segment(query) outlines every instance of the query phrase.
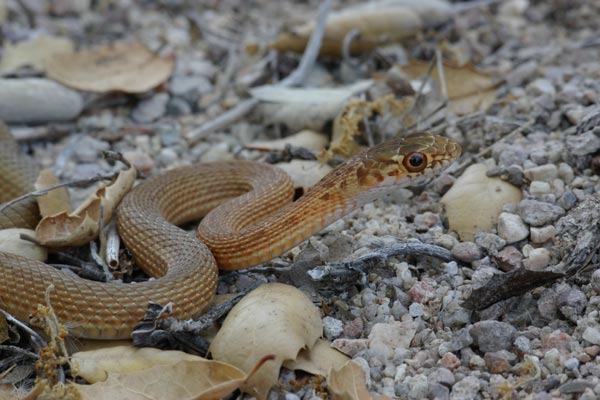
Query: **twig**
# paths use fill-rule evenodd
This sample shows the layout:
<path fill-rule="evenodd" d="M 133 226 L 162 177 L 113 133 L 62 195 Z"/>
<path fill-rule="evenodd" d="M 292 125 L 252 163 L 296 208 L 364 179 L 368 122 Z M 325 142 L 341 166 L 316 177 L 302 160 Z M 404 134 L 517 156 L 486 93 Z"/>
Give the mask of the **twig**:
<path fill-rule="evenodd" d="M 8 321 L 12 323 L 17 326 L 28 334 L 30 338 L 33 347 L 36 352 L 47 346 L 47 342 L 36 332 L 28 326 L 14 317 L 10 314 L 4 310 L 0 308 L 0 312 L 6 319 Z"/>
<path fill-rule="evenodd" d="M 308 271 L 309 276 L 315 281 L 321 282 L 325 281 L 330 282 L 340 283 L 352 281 L 356 281 L 356 272 L 363 274 L 374 266 L 383 263 L 389 258 L 399 256 L 417 255 L 434 257 L 442 260 L 446 262 L 453 260 L 451 252 L 443 247 L 422 243 L 397 243 L 390 246 L 383 247 L 376 249 L 372 252 L 364 255 L 355 260 L 323 265 Z"/>
<path fill-rule="evenodd" d="M 98 265 L 102 267 L 106 281 L 106 282 L 110 282 L 114 279 L 113 278 L 112 274 L 107 264 L 98 253 L 98 247 L 95 241 L 93 240 L 91 241 L 90 242 L 90 253 L 92 258 Z"/>
<path fill-rule="evenodd" d="M 428 69 L 426 74 L 425 79 L 422 80 L 420 85 L 418 89 L 414 100 L 410 107 L 407 108 L 400 117 L 399 121 L 401 125 L 404 125 L 404 122 L 409 115 L 414 111 L 418 103 L 421 99 L 423 97 L 423 93 L 425 86 L 431 78 L 432 71 L 435 64 L 431 62 Z"/>
<path fill-rule="evenodd" d="M 350 52 L 350 47 L 353 41 L 360 38 L 360 33 L 357 29 L 353 29 L 345 35 L 342 44 L 342 53 L 343 61 L 350 65 L 354 67 L 354 63 L 352 62 L 352 58 Z"/>
<path fill-rule="evenodd" d="M 301 60 L 297 68 L 277 85 L 286 87 L 302 85 L 315 62 L 321 47 L 322 38 L 324 33 L 326 20 L 330 6 L 332 0 L 324 0 L 320 7 L 316 26 L 312 33 Z M 249 113 L 259 104 L 259 100 L 255 98 L 250 98 L 241 102 L 235 107 L 225 112 L 216 118 L 208 122 L 196 129 L 191 130 L 184 135 L 189 143 L 193 144 L 210 133 L 224 128 Z"/>
<path fill-rule="evenodd" d="M 108 226 L 106 231 L 105 258 L 106 262 L 110 268 L 115 269 L 119 266 L 119 261 L 120 239 L 118 233 L 116 225 L 113 220 Z"/>

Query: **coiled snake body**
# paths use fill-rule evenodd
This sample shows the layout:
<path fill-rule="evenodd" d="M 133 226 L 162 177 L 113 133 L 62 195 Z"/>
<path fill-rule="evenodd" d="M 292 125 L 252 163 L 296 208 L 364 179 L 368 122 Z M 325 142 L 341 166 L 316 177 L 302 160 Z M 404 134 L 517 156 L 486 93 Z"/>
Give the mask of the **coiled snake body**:
<path fill-rule="evenodd" d="M 212 298 L 217 283 L 217 267 L 224 269 L 247 268 L 278 256 L 361 205 L 394 188 L 425 183 L 458 157 L 461 147 L 451 140 L 427 133 L 420 133 L 378 145 L 350 159 L 329 174 L 297 201 L 291 203 L 294 189 L 289 177 L 279 169 L 265 164 L 239 161 L 200 164 L 172 170 L 142 182 L 125 197 L 118 208 L 118 226 L 120 234 L 140 267 L 151 276 L 160 278 L 141 283 L 127 284 L 94 282 L 61 272 L 43 263 L 0 251 L 0 307 L 26 322 L 38 304 L 45 304 L 45 290 L 52 283 L 55 288 L 51 293 L 51 303 L 58 317 L 74 336 L 102 339 L 128 338 L 137 322 L 145 315 L 148 302 L 173 303 L 174 316 L 185 319 L 200 316 Z M 29 203 L 23 210 L 10 210 L 0 214 L 0 228 L 18 225 L 30 225 L 36 214 Z M 35 176 L 13 156 L 1 155 L 0 176 L 14 175 L 22 180 Z M 203 217 L 197 238 L 175 225 Z"/>

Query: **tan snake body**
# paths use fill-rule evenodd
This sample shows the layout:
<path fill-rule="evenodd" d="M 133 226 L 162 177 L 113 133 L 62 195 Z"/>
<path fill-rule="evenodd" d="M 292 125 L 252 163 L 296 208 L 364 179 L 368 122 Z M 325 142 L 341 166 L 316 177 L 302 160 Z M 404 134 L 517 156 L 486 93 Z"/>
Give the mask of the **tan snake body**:
<path fill-rule="evenodd" d="M 128 338 L 135 324 L 145 315 L 149 300 L 164 305 L 172 301 L 174 317 L 187 319 L 200 316 L 214 295 L 217 279 L 217 265 L 223 269 L 237 269 L 251 267 L 278 256 L 361 205 L 397 187 L 425 183 L 458 157 L 461 150 L 458 144 L 448 139 L 426 133 L 420 133 L 378 145 L 350 159 L 329 174 L 297 201 L 291 202 L 294 190 L 292 183 L 283 171 L 265 164 L 241 161 L 206 163 L 175 169 L 142 182 L 125 197 L 118 208 L 118 225 L 120 234 L 140 267 L 150 276 L 159 278 L 140 283 L 128 284 L 94 282 L 61 272 L 43 263 L 0 252 L 0 306 L 25 322 L 39 304 L 45 304 L 45 291 L 50 283 L 55 287 L 51 294 L 51 303 L 58 317 L 74 336 L 103 339 Z M 203 217 L 197 238 L 175 225 Z M 15 165 L 6 165 L 3 158 L 0 167 L 14 171 Z"/>

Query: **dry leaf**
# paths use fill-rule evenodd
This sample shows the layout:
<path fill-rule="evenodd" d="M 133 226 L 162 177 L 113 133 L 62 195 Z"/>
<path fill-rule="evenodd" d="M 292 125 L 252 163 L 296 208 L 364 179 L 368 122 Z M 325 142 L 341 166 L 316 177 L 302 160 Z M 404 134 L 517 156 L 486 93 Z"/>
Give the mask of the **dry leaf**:
<path fill-rule="evenodd" d="M 257 110 L 267 123 L 278 124 L 284 124 L 292 130 L 309 129 L 319 130 L 339 113 L 346 101 L 352 96 L 365 91 L 372 85 L 373 80 L 363 80 L 350 85 L 333 88 L 287 88 L 279 86 L 267 85 L 254 88 L 250 90 L 252 96 L 261 101 Z"/>
<path fill-rule="evenodd" d="M 71 87 L 79 90 L 103 93 L 113 91 L 122 91 L 128 93 L 142 93 L 152 89 L 166 81 L 170 76 L 174 67 L 174 61 L 169 58 L 160 57 L 138 42 L 124 42 L 89 50 L 85 50 L 62 57 L 54 57 L 47 65 L 47 73 L 50 78 Z"/>
<path fill-rule="evenodd" d="M 39 207 L 41 217 L 51 216 L 63 212 L 67 213 L 71 211 L 70 199 L 68 191 L 66 187 L 63 186 L 50 191 L 46 195 L 36 197 Z M 41 170 L 34 185 L 36 191 L 42 190 L 57 184 L 59 183 L 59 181 L 55 174 L 49 170 Z"/>
<path fill-rule="evenodd" d="M 472 241 L 477 232 L 490 232 L 496 224 L 498 216 L 502 211 L 503 206 L 510 203 L 519 203 L 523 196 L 520 189 L 499 178 L 491 178 L 486 176 L 487 167 L 482 164 L 476 164 L 469 167 L 456 181 L 451 189 L 441 198 L 441 203 L 445 205 L 450 229 L 456 231 L 463 241 Z"/>
<path fill-rule="evenodd" d="M 366 387 L 366 372 L 360 365 L 352 361 L 348 361 L 342 368 L 332 371 L 328 380 L 328 388 L 330 392 L 332 400 L 364 400 L 379 399 L 379 400 L 390 399 L 386 396 L 372 396 L 368 391 Z"/>
<path fill-rule="evenodd" d="M 424 27 L 440 23 L 448 19 L 451 13 L 451 7 L 447 2 L 439 0 L 421 0 L 417 2 L 413 0 L 385 0 L 383 1 L 373 1 L 356 5 L 331 14 L 328 19 L 320 53 L 330 55 L 340 55 L 344 38 L 353 30 L 358 31 L 361 35 L 351 42 L 350 51 L 355 54 L 370 50 L 379 45 L 398 41 L 414 35 Z M 309 23 L 298 27 L 287 33 L 281 34 L 271 46 L 277 50 L 303 52 L 308 39 L 314 28 L 314 23 Z"/>
<path fill-rule="evenodd" d="M 343 157 L 350 157 L 360 152 L 364 148 L 355 142 L 354 137 L 359 135 L 363 132 L 359 127 L 365 120 L 375 114 L 384 115 L 402 116 L 415 100 L 411 97 L 396 99 L 391 94 L 371 101 L 359 100 L 354 100 L 347 103 L 334 121 L 332 141 L 329 150 L 320 154 L 323 162 L 335 155 Z M 408 124 L 412 124 L 412 120 L 409 116 L 404 122 Z"/>
<path fill-rule="evenodd" d="M 295 359 L 301 349 L 313 346 L 322 333 L 322 324 L 319 311 L 306 296 L 303 292 L 291 286 L 277 283 L 270 283 L 259 287 L 248 294 L 232 309 L 212 343 L 210 351 L 214 359 L 232 364 L 245 371 L 249 371 L 260 359 L 269 354 L 275 355 L 275 359 L 264 365 L 241 389 L 255 396 L 260 400 L 266 399 L 270 389 L 277 383 L 281 366 L 284 361 Z"/>
<path fill-rule="evenodd" d="M 322 163 L 318 161 L 308 160 L 299 160 L 295 159 L 287 163 L 280 163 L 276 164 L 277 167 L 285 171 L 291 178 L 296 188 L 300 187 L 305 191 L 316 184 L 323 177 L 333 170 L 333 168 L 327 164 Z"/>
<path fill-rule="evenodd" d="M 136 178 L 137 173 L 134 167 L 120 172 L 116 180 L 108 186 L 101 185 L 97 191 L 85 200 L 83 204 L 71 213 L 63 213 L 43 218 L 36 228 L 36 237 L 41 244 L 48 247 L 59 247 L 80 246 L 89 242 L 98 236 L 101 209 L 103 210 L 104 224 L 108 223 L 111 219 L 114 211 L 122 198 L 131 188 Z"/>
<path fill-rule="evenodd" d="M 477 71 L 470 65 L 459 67 L 444 65 L 444 78 L 449 101 L 448 109 L 458 115 L 462 115 L 477 111 L 484 111 L 492 105 L 496 98 L 496 90 L 497 82 L 488 74 Z M 430 63 L 418 60 L 414 60 L 408 65 L 400 67 L 411 79 L 424 79 L 430 67 Z M 436 83 L 437 87 L 440 88 L 440 80 L 439 73 L 433 68 L 431 77 Z"/>
<path fill-rule="evenodd" d="M 0 60 L 0 74 L 6 74 L 12 72 L 21 67 L 26 66 L 30 66 L 40 71 L 45 71 L 47 62 L 52 58 L 58 55 L 63 56 L 73 53 L 74 49 L 74 44 L 69 38 L 42 35 L 29 40 L 12 45 L 10 43 L 5 46 L 3 54 Z"/>
<path fill-rule="evenodd" d="M 350 360 L 348 356 L 333 348 L 328 340 L 323 339 L 319 339 L 312 348 L 301 350 L 296 360 L 289 360 L 284 362 L 283 366 L 291 370 L 302 370 L 315 375 L 320 375 L 328 378 L 332 370 L 340 369 Z"/>
<path fill-rule="evenodd" d="M 303 130 L 291 135 L 280 139 L 264 141 L 255 141 L 245 146 L 247 149 L 266 150 L 284 150 L 287 145 L 305 148 L 315 150 L 322 150 L 327 144 L 328 140 L 326 135 L 310 130 Z"/>
<path fill-rule="evenodd" d="M 22 256 L 28 258 L 40 261 L 45 261 L 47 257 L 47 251 L 45 247 L 36 244 L 31 241 L 21 239 L 21 234 L 23 234 L 33 238 L 35 237 L 35 231 L 29 229 L 19 228 L 11 228 L 9 229 L 0 230 L 0 252 L 5 252 Z"/>
<path fill-rule="evenodd" d="M 91 383 L 101 382 L 108 378 L 109 373 L 115 373 L 124 374 L 138 371 L 150 368 L 159 365 L 171 365 L 181 361 L 193 361 L 204 360 L 203 358 L 185 353 L 180 351 L 165 351 L 152 348 L 139 348 L 129 345 L 119 345 L 112 347 L 101 347 L 95 350 L 81 351 L 73 354 L 71 360 L 77 367 L 78 375 L 82 377 Z"/>
<path fill-rule="evenodd" d="M 83 399 L 111 399 L 121 398 L 146 400 L 150 398 L 155 399 L 219 399 L 238 389 L 241 384 L 267 360 L 261 359 L 251 370 L 249 375 L 235 367 L 221 362 L 209 360 L 179 351 L 166 351 L 150 348 L 138 348 L 131 346 L 116 346 L 116 347 L 73 353 L 72 362 L 77 366 L 78 374 L 94 385 L 76 385 Z"/>

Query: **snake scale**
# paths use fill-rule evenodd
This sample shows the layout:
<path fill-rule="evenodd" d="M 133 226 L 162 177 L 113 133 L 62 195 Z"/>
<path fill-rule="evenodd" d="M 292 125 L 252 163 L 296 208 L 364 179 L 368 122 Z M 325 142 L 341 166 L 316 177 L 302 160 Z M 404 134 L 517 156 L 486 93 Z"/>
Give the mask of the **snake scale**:
<path fill-rule="evenodd" d="M 294 188 L 288 176 L 278 168 L 255 162 L 241 161 L 205 163 L 175 169 L 143 181 L 124 197 L 117 211 L 119 233 L 139 266 L 149 275 L 158 279 L 132 284 L 93 282 L 55 269 L 43 263 L 0 251 L 0 307 L 26 322 L 39 304 L 45 304 L 45 290 L 52 283 L 55 288 L 50 295 L 52 305 L 60 321 L 66 325 L 73 336 L 101 339 L 128 338 L 137 322 L 145 315 L 148 301 L 164 304 L 172 301 L 174 317 L 186 319 L 200 316 L 211 300 L 216 289 L 218 269 L 237 269 L 251 267 L 281 254 L 358 207 L 396 188 L 426 183 L 460 155 L 461 146 L 449 139 L 427 133 L 418 133 L 377 145 L 341 164 L 296 201 L 292 201 Z M 1 202 L 29 191 L 37 173 L 31 162 L 23 159 L 7 131 L 0 134 L 0 182 Z M 36 204 L 29 201 L 0 210 L 0 228 L 34 225 L 38 217 Z M 181 223 L 201 219 L 197 237 L 177 227 Z"/>

